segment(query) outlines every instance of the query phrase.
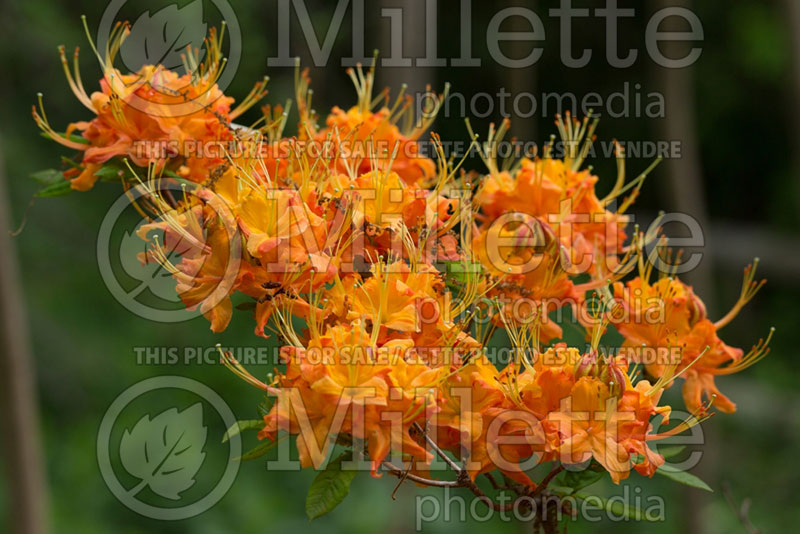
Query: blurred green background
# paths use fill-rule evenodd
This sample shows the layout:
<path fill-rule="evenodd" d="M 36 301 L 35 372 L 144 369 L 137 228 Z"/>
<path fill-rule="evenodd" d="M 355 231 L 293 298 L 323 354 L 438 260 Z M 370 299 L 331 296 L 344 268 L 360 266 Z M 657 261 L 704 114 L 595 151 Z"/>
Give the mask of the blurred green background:
<path fill-rule="evenodd" d="M 800 519 L 795 490 L 800 484 L 796 455 L 800 441 L 800 402 L 792 339 L 798 324 L 800 293 L 800 179 L 800 16 L 795 0 L 695 1 L 619 2 L 637 11 L 620 22 L 619 49 L 638 48 L 640 58 L 628 69 L 611 68 L 605 59 L 605 28 L 601 18 L 575 19 L 573 48 L 594 50 L 592 60 L 584 68 L 570 69 L 560 63 L 558 20 L 546 14 L 555 3 L 472 2 L 473 55 L 482 59 L 482 67 L 379 68 L 377 86 L 428 79 L 437 88 L 447 82 L 468 98 L 478 92 L 574 93 L 579 98 L 594 91 L 606 98 L 628 83 L 632 95 L 663 91 L 666 118 L 604 116 L 597 133 L 600 141 L 680 140 L 683 157 L 664 163 L 653 173 L 632 213 L 645 222 L 660 209 L 687 212 L 701 220 L 709 245 L 700 268 L 689 278 L 708 303 L 711 318 L 722 316 L 738 296 L 742 267 L 756 255 L 769 284 L 721 336 L 732 346 L 749 347 L 773 325 L 778 329 L 768 358 L 742 374 L 718 380 L 719 387 L 740 405 L 737 415 L 719 415 L 705 423 L 705 457 L 694 471 L 716 490 L 712 495 L 661 480 L 644 480 L 634 474 L 628 482 L 667 499 L 666 521 L 650 524 L 601 522 L 570 525 L 570 532 L 655 532 L 712 533 L 745 532 L 720 490 L 725 482 L 738 503 L 751 497 L 750 520 L 764 532 L 789 532 Z M 100 222 L 120 191 L 112 184 L 99 184 L 92 192 L 36 201 L 27 214 L 27 225 L 4 255 L 16 253 L 35 368 L 52 530 L 59 533 L 152 532 L 275 532 L 296 529 L 312 532 L 406 532 L 413 528 L 415 488 L 406 484 L 392 501 L 395 480 L 358 475 L 347 500 L 333 513 L 309 524 L 304 512 L 305 493 L 315 473 L 267 472 L 262 460 L 243 465 L 234 486 L 219 504 L 196 518 L 172 523 L 147 520 L 124 507 L 108 491 L 99 473 L 94 446 L 101 417 L 115 397 L 134 382 L 161 374 L 178 374 L 201 381 L 222 395 L 239 419 L 255 418 L 259 394 L 217 365 L 138 365 L 133 347 L 259 346 L 248 312 L 239 312 L 226 332 L 214 336 L 203 318 L 177 324 L 159 324 L 127 312 L 105 288 L 98 269 L 95 247 Z M 107 4 L 102 1 L 5 0 L 1 8 L 3 82 L 0 86 L 0 146 L 12 228 L 20 224 L 37 186 L 27 175 L 44 168 L 55 167 L 65 150 L 41 137 L 29 113 L 38 91 L 44 93 L 49 120 L 57 128 L 91 117 L 68 90 L 55 49 L 60 44 L 82 47 L 82 75 L 89 92 L 100 76 L 79 20 L 85 13 L 93 33 Z M 240 99 L 265 72 L 271 77 L 267 102 L 277 103 L 293 96 L 292 68 L 267 68 L 266 57 L 277 55 L 278 1 L 231 1 L 242 31 L 243 57 L 227 94 Z M 645 23 L 656 9 L 676 4 L 690 7 L 703 23 L 702 57 L 690 68 L 668 72 L 655 66 L 644 49 Z M 514 5 L 530 6 L 541 16 L 547 35 L 541 60 L 528 69 L 504 69 L 491 60 L 484 37 L 488 20 L 502 8 Z M 332 105 L 352 106 L 356 95 L 338 59 L 352 54 L 349 9 L 332 48 L 329 66 L 311 68 L 315 108 L 322 113 Z M 378 7 L 407 7 L 406 49 L 423 51 L 424 6 L 422 2 L 367 2 L 365 50 L 389 50 L 388 19 L 380 19 Z M 437 11 L 439 57 L 459 57 L 461 32 L 458 2 L 441 0 Z M 554 130 L 552 113 L 511 121 L 514 134 L 543 142 Z M 487 532 L 531 531 L 528 524 L 435 522 L 424 529 L 433 533 L 476 529 Z M 462 116 L 452 113 L 433 124 L 444 139 L 466 140 Z M 326 31 L 336 3 L 305 2 L 320 37 Z M 601 193 L 612 187 L 615 161 L 600 156 L 589 161 L 601 177 Z M 293 13 L 291 53 L 309 62 L 309 53 Z M 651 158 L 629 158 L 630 175 L 646 168 Z M 497 112 L 472 122 L 481 133 L 500 116 Z M 125 6 L 135 15 L 172 2 Z M 205 4 L 206 21 L 213 25 L 219 18 L 210 1 Z M 531 45 L 515 43 L 508 55 L 525 56 Z M 10 503 L 6 487 L 0 484 L 0 503 Z M 603 2 L 574 1 L 577 7 L 596 7 Z M 9 506 L 1 506 L 0 525 L 8 519 Z M 480 171 L 480 162 L 471 159 L 466 165 Z M 257 119 L 253 109 L 240 123 Z M 608 484 L 607 495 L 622 491 Z"/>

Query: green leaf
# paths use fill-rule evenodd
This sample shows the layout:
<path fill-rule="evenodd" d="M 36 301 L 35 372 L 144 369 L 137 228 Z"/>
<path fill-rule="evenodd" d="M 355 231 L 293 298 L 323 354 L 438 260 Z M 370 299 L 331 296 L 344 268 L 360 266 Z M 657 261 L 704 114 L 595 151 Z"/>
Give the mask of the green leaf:
<path fill-rule="evenodd" d="M 163 175 L 172 179 L 179 185 L 186 185 L 190 191 L 194 189 L 198 184 L 184 178 L 177 174 L 173 171 L 169 169 L 165 168 L 162 173 Z"/>
<path fill-rule="evenodd" d="M 481 273 L 482 269 L 480 262 L 449 261 L 445 261 L 445 276 L 453 280 L 460 282 L 466 282 L 470 276 L 474 276 Z"/>
<path fill-rule="evenodd" d="M 72 159 L 62 155 L 60 159 L 61 159 L 62 164 L 63 164 L 72 168 L 80 169 L 82 166 L 81 164 L 77 162 Z"/>
<path fill-rule="evenodd" d="M 673 458 L 682 452 L 687 447 L 680 445 L 666 445 L 658 448 L 658 453 L 662 455 L 666 459 Z"/>
<path fill-rule="evenodd" d="M 613 497 L 608 499 L 594 495 L 582 494 L 574 494 L 574 497 L 579 500 L 584 501 L 591 498 L 600 502 L 605 510 L 611 515 L 612 514 L 617 517 L 622 517 L 630 520 L 639 521 L 653 521 L 657 518 L 649 519 L 643 511 L 637 507 L 630 505 L 626 505 L 622 499 Z"/>
<path fill-rule="evenodd" d="M 246 430 L 259 430 L 263 428 L 265 424 L 263 420 L 259 419 L 253 420 L 243 420 L 235 422 L 226 432 L 223 437 L 222 442 L 224 443 L 234 436 L 235 436 Z"/>
<path fill-rule="evenodd" d="M 31 174 L 30 177 L 39 183 L 43 185 L 48 185 L 62 181 L 64 178 L 62 172 L 58 170 L 54 169 L 46 169 Z"/>
<path fill-rule="evenodd" d="M 121 182 L 126 170 L 115 164 L 108 163 L 104 165 L 94 173 L 101 181 L 108 182 Z"/>
<path fill-rule="evenodd" d="M 672 466 L 664 464 L 657 469 L 656 473 L 685 485 L 706 491 L 713 492 L 710 486 L 698 477 L 685 471 L 682 471 Z"/>
<path fill-rule="evenodd" d="M 274 402 L 273 399 L 268 396 L 266 396 L 262 402 L 258 404 L 257 409 L 258 413 L 262 418 L 267 415 L 268 415 L 271 409 Z"/>
<path fill-rule="evenodd" d="M 247 461 L 256 459 L 262 457 L 275 447 L 284 439 L 288 436 L 283 436 L 274 440 L 266 439 L 264 440 L 258 445 L 238 458 L 239 461 Z"/>
<path fill-rule="evenodd" d="M 462 286 L 467 283 L 472 279 L 479 276 L 482 272 L 482 265 L 478 262 L 452 261 L 443 261 L 445 268 L 443 275 L 446 287 L 453 293 L 457 293 L 462 290 Z"/>
<path fill-rule="evenodd" d="M 71 134 L 68 136 L 62 133 L 56 133 L 63 138 L 67 138 L 71 141 L 87 145 L 90 144 L 90 141 L 82 136 L 75 134 Z M 44 137 L 53 140 L 53 137 L 49 134 L 45 132 L 39 132 Z"/>
<path fill-rule="evenodd" d="M 552 483 L 548 485 L 547 490 L 548 492 L 558 496 L 565 497 L 573 494 L 574 491 L 573 488 L 559 485 Z"/>
<path fill-rule="evenodd" d="M 71 187 L 71 182 L 65 179 L 59 182 L 55 182 L 48 185 L 36 192 L 35 197 L 52 197 L 63 196 L 71 193 L 74 191 Z"/>
<path fill-rule="evenodd" d="M 247 301 L 239 303 L 234 307 L 238 310 L 247 311 L 256 309 L 257 303 L 256 301 L 250 300 L 252 301 Z"/>
<path fill-rule="evenodd" d="M 69 134 L 71 135 L 67 136 L 69 140 L 83 144 L 89 145 L 90 141 L 81 135 L 73 134 Z"/>
<path fill-rule="evenodd" d="M 567 486 L 576 491 L 591 485 L 603 478 L 604 472 L 588 468 L 581 471 L 567 471 L 563 477 L 561 485 Z"/>
<path fill-rule="evenodd" d="M 314 519 L 328 513 L 338 506 L 348 494 L 350 486 L 357 472 L 355 470 L 349 471 L 342 471 L 341 465 L 348 453 L 344 453 L 336 459 L 330 462 L 326 468 L 317 475 L 309 489 L 306 499 L 306 513 L 310 520 Z"/>

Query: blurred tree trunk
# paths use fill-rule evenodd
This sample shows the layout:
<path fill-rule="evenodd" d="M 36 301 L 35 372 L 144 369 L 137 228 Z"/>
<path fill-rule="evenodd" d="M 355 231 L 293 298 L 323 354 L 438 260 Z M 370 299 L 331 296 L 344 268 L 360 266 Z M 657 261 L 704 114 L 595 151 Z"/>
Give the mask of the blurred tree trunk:
<path fill-rule="evenodd" d="M 19 534 L 42 534 L 48 531 L 47 511 L 48 507 L 40 434 L 38 402 L 36 397 L 33 364 L 29 343 L 27 323 L 14 247 L 10 234 L 11 215 L 6 188 L 4 163 L 2 159 L 2 139 L 0 139 L 0 251 L 0 347 L 0 407 L 4 424 L 3 445 L 8 481 L 8 516 L 10 520 L 8 532 Z"/>
<path fill-rule="evenodd" d="M 415 109 L 423 96 L 429 83 L 434 93 L 439 89 L 434 78 L 436 70 L 433 65 L 424 67 L 417 65 L 418 59 L 426 58 L 428 46 L 433 51 L 436 44 L 428 45 L 426 31 L 428 27 L 436 27 L 435 37 L 439 31 L 437 6 L 442 2 L 424 0 L 396 1 L 382 0 L 374 11 L 370 10 L 370 17 L 380 29 L 379 41 L 381 57 L 387 59 L 400 60 L 399 53 L 392 45 L 402 38 L 402 58 L 408 64 L 404 66 L 391 66 L 379 67 L 376 71 L 376 90 L 380 90 L 385 86 L 390 88 L 392 97 L 396 96 L 402 84 L 406 84 L 406 94 L 413 96 Z M 400 36 L 397 35 L 400 15 L 396 13 L 391 16 L 381 12 L 395 9 L 402 10 L 402 23 Z M 427 20 L 434 16 L 436 20 Z"/>
<path fill-rule="evenodd" d="M 665 119 L 657 121 L 659 139 L 680 142 L 681 154 L 679 158 L 666 159 L 662 164 L 667 172 L 667 180 L 659 180 L 659 187 L 666 200 L 666 209 L 690 215 L 696 219 L 703 231 L 706 239 L 703 260 L 695 270 L 682 276 L 688 282 L 695 286 L 713 310 L 713 294 L 711 245 L 708 240 L 709 223 L 699 144 L 697 138 L 696 111 L 694 90 L 693 67 L 677 69 L 667 68 L 652 64 L 652 77 L 654 88 L 662 93 L 665 99 L 666 113 Z M 667 41 L 661 44 L 664 55 L 671 57 L 684 57 L 693 44 L 679 41 Z M 653 11 L 676 6 L 691 7 L 690 0 L 650 0 Z M 685 22 L 672 17 L 665 20 L 660 27 L 660 31 L 686 31 Z"/>
<path fill-rule="evenodd" d="M 663 162 L 667 176 L 658 182 L 668 210 L 686 214 L 696 219 L 703 231 L 706 241 L 703 248 L 703 260 L 692 272 L 681 275 L 683 280 L 695 287 L 711 310 L 715 310 L 714 288 L 712 280 L 712 259 L 711 246 L 708 241 L 709 226 L 700 152 L 697 136 L 693 67 L 677 69 L 660 67 L 651 61 L 651 77 L 654 88 L 663 93 L 667 116 L 658 122 L 657 137 L 662 140 L 679 141 L 681 145 L 681 157 L 668 159 Z M 704 524 L 703 509 L 709 498 L 697 490 L 681 492 L 685 534 L 700 534 L 706 531 Z M 662 53 L 669 58 L 685 57 L 692 42 L 667 41 L 661 44 Z M 680 6 L 691 9 L 693 3 L 688 0 L 649 0 L 649 14 L 668 7 Z M 710 455 L 705 455 L 697 470 L 699 476 L 714 481 L 716 468 Z M 669 16 L 660 26 L 660 31 L 686 31 L 685 21 Z M 712 440 L 713 425 L 704 425 L 706 441 Z"/>
<path fill-rule="evenodd" d="M 504 68 L 504 72 L 501 77 L 504 81 L 510 94 L 510 101 L 513 102 L 515 96 L 523 92 L 534 94 L 538 103 L 539 99 L 536 91 L 538 79 L 537 74 L 537 64 L 526 68 Z M 511 119 L 510 134 L 522 143 L 536 141 L 538 146 L 536 121 L 539 113 L 535 113 L 532 117 Z M 510 56 L 515 59 L 525 57 L 530 51 L 531 44 L 524 41 L 517 40 L 509 42 Z M 509 19 L 509 32 L 531 32 L 530 23 L 522 17 L 517 16 Z M 537 0 L 529 0 L 525 2 L 516 2 L 515 5 L 529 9 L 544 17 L 545 13 L 537 10 Z"/>
<path fill-rule="evenodd" d="M 791 63 L 791 100 L 788 106 L 793 120 L 789 121 L 792 130 L 794 142 L 794 149 L 792 153 L 792 171 L 795 177 L 800 177 L 800 130 L 797 125 L 800 120 L 800 76 L 800 3 L 796 0 L 783 0 L 786 25 L 791 39 L 790 59 Z M 796 206 L 800 209 L 800 180 L 796 179 L 793 181 L 795 189 Z"/>

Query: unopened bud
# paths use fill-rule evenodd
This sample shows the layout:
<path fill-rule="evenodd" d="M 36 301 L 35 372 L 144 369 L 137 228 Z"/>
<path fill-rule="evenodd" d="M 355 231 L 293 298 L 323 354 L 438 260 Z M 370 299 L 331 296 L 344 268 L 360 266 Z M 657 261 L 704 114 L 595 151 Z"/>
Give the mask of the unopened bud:
<path fill-rule="evenodd" d="M 614 358 L 609 358 L 604 364 L 599 377 L 604 383 L 608 384 L 610 393 L 615 396 L 620 397 L 624 394 L 626 387 L 626 376 L 624 372 L 617 364 Z"/>
<path fill-rule="evenodd" d="M 698 296 L 692 293 L 688 303 L 689 317 L 689 323 L 692 327 L 698 322 L 704 320 L 707 316 L 705 304 L 703 302 Z"/>
<path fill-rule="evenodd" d="M 574 370 L 575 380 L 586 376 L 593 377 L 597 377 L 600 370 L 597 351 L 593 351 L 582 356 L 575 365 Z"/>

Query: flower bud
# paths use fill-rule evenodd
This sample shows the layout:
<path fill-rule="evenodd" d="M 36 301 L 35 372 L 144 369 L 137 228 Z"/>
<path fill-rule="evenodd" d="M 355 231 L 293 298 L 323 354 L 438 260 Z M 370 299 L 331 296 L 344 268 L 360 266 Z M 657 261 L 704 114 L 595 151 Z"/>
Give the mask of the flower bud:
<path fill-rule="evenodd" d="M 706 308 L 704 303 L 698 296 L 692 293 L 688 303 L 689 321 L 690 326 L 694 326 L 698 322 L 706 318 Z"/>
<path fill-rule="evenodd" d="M 608 385 L 610 393 L 616 397 L 620 397 L 624 394 L 627 383 L 625 372 L 619 367 L 614 358 L 609 358 L 603 365 L 599 377 L 602 381 Z"/>
<path fill-rule="evenodd" d="M 576 380 L 585 376 L 596 377 L 600 371 L 600 367 L 598 359 L 598 355 L 596 351 L 593 351 L 582 356 L 575 365 L 573 372 Z"/>

